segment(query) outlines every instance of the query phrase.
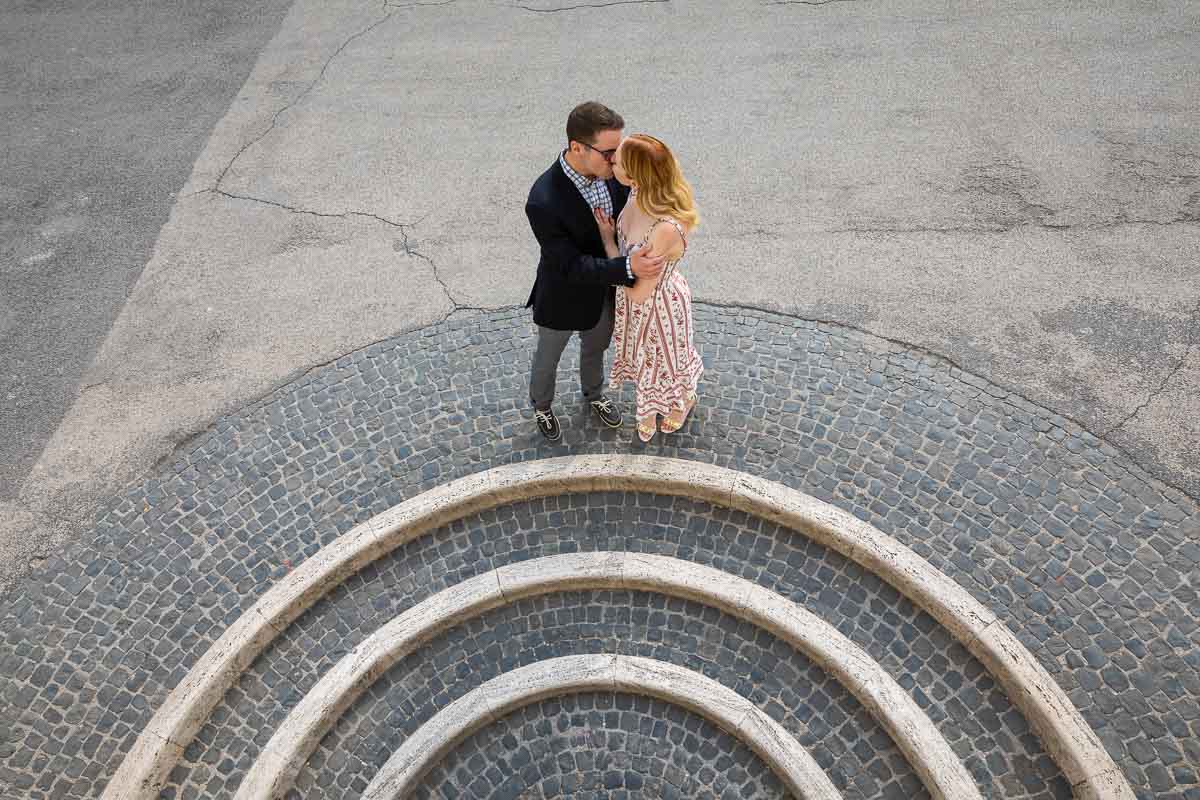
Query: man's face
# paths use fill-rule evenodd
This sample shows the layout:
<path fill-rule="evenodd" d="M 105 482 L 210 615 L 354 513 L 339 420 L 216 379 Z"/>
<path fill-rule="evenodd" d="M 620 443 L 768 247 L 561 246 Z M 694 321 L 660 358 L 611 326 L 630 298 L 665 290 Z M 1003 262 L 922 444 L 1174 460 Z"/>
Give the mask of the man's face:
<path fill-rule="evenodd" d="M 614 176 L 611 161 L 622 138 L 622 130 L 606 130 L 598 133 L 594 142 L 589 146 L 583 143 L 576 142 L 572 144 L 577 148 L 585 169 L 591 174 L 601 179 L 608 179 Z"/>

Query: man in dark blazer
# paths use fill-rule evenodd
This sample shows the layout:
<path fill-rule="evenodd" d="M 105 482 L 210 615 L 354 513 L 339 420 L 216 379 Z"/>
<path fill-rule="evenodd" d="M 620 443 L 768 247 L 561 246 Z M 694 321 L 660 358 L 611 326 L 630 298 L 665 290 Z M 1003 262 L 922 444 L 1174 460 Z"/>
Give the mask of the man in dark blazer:
<path fill-rule="evenodd" d="M 604 380 L 604 354 L 612 337 L 615 285 L 632 285 L 636 277 L 656 278 L 664 260 L 648 250 L 616 258 L 608 258 L 595 215 L 596 208 L 615 220 L 628 198 L 628 190 L 613 178 L 612 159 L 621 140 L 624 122 L 620 115 L 597 102 L 587 102 L 576 107 L 567 118 L 568 147 L 532 186 L 524 209 L 541 250 L 536 279 L 528 300 L 539 335 L 531 369 L 530 398 L 539 430 L 549 441 L 558 441 L 562 431 L 552 408 L 558 364 L 568 340 L 577 332 L 581 338 L 580 377 L 583 396 L 605 426 L 621 427 L 621 412 L 602 392 Z"/>

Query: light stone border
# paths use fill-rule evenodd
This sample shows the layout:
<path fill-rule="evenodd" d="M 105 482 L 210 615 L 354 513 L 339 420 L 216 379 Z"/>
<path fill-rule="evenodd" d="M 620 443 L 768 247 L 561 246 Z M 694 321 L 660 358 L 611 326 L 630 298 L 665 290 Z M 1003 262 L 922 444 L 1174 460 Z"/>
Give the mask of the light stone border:
<path fill-rule="evenodd" d="M 755 751 L 780 778 L 794 796 L 806 800 L 841 800 L 842 796 L 808 751 L 775 720 L 742 696 L 711 679 L 674 664 L 643 657 L 606 654 L 567 656 L 544 660 L 495 677 L 452 703 L 424 724 L 395 751 L 365 790 L 362 800 L 395 800 L 409 796 L 423 775 L 452 748 L 474 732 L 516 710 L 545 698 L 589 691 L 614 691 L 651 696 L 688 708 L 725 729 Z"/>
<path fill-rule="evenodd" d="M 325 674 L 279 726 L 240 785 L 234 800 L 261 800 L 284 797 L 305 761 L 343 712 L 386 671 L 439 633 L 494 608 L 540 594 L 591 589 L 624 589 L 655 592 L 691 599 L 720 609 L 769 630 L 811 658 L 844 685 L 881 724 L 909 760 L 935 800 L 981 800 L 981 793 L 970 773 L 916 702 L 872 657 L 829 624 L 801 606 L 753 582 L 704 565 L 667 556 L 616 551 L 562 554 L 512 563 L 443 590 L 402 613 L 358 645 Z"/>
<path fill-rule="evenodd" d="M 847 512 L 780 484 L 714 465 L 662 457 L 611 454 L 561 457 L 506 465 L 452 481 L 418 495 L 358 525 L 308 559 L 270 589 L 216 641 L 175 688 L 145 728 L 105 789 L 104 800 L 153 800 L 182 753 L 231 684 L 278 633 L 342 580 L 404 543 L 459 518 L 510 503 L 569 493 L 636 491 L 685 497 L 740 510 L 796 531 L 854 561 L 887 582 L 943 625 L 981 662 L 1027 719 L 1067 778 L 1078 800 L 1136 800 L 1132 787 L 1062 689 L 999 619 L 955 582 L 905 546 Z"/>

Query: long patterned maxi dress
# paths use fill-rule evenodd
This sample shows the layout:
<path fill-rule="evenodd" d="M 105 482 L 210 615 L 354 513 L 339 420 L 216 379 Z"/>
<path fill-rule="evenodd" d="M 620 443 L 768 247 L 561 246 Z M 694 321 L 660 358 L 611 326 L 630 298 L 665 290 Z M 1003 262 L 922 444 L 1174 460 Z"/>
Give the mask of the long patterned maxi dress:
<path fill-rule="evenodd" d="M 704 368 L 701 357 L 695 348 L 690 288 L 677 267 L 687 249 L 686 237 L 678 221 L 663 217 L 654 223 L 640 242 L 630 246 L 618 226 L 618 245 L 623 256 L 645 246 L 656 226 L 664 222 L 674 226 L 684 240 L 684 252 L 678 259 L 666 263 L 652 294 L 642 303 L 633 302 L 622 285 L 616 289 L 613 346 L 614 355 L 610 376 L 610 389 L 617 390 L 623 381 L 633 381 L 636 387 L 636 413 L 639 420 L 654 414 L 667 415 L 676 410 L 683 410 L 694 393 Z"/>

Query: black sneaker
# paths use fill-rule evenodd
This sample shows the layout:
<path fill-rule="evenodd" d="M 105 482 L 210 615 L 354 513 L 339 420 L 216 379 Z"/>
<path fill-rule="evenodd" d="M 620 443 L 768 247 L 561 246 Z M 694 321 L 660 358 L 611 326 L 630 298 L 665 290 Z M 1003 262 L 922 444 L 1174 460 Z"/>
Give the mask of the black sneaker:
<path fill-rule="evenodd" d="M 547 440 L 553 442 L 558 441 L 561 437 L 561 429 L 557 418 L 552 410 L 535 410 L 534 417 L 539 430 Z"/>
<path fill-rule="evenodd" d="M 619 428 L 622 424 L 622 417 L 620 411 L 610 399 L 603 396 L 596 400 L 590 401 L 590 405 L 602 422 L 607 426 L 611 428 Z"/>

